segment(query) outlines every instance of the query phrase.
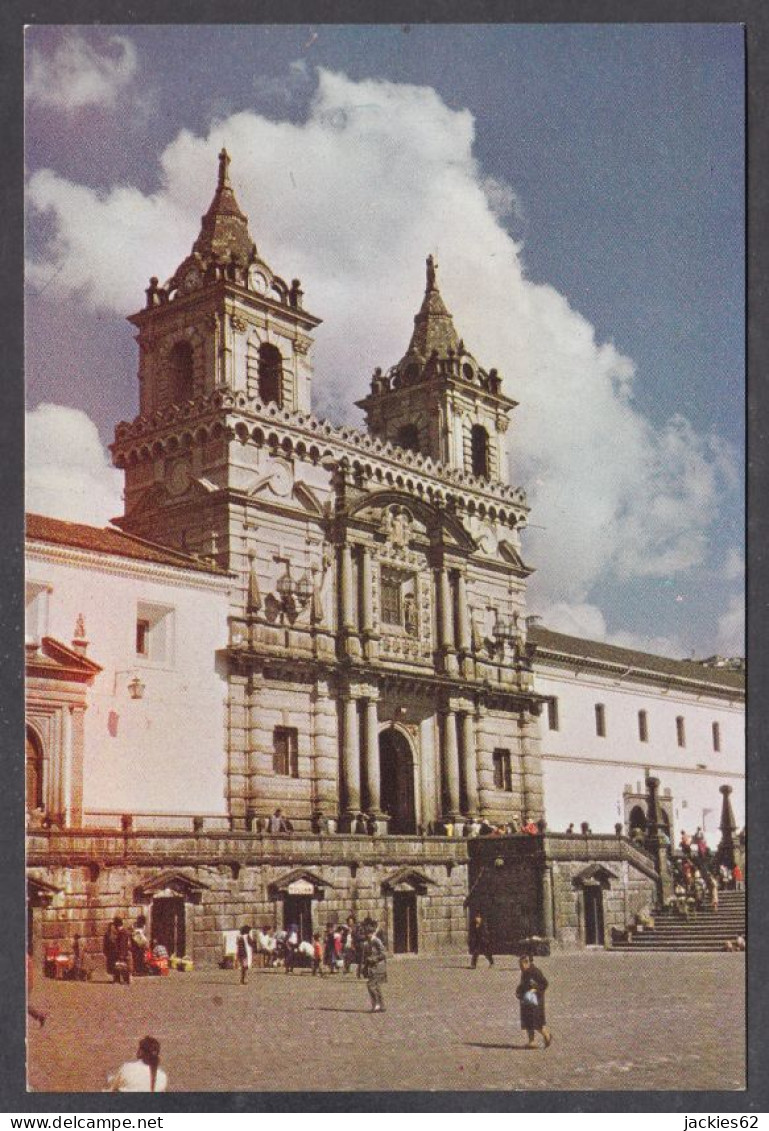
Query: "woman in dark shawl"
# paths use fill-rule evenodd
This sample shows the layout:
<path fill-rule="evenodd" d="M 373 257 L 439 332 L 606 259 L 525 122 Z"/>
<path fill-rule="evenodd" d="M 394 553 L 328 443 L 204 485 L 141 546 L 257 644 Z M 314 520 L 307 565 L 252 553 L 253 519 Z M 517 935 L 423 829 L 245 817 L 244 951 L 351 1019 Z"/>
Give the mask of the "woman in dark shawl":
<path fill-rule="evenodd" d="M 535 1032 L 541 1033 L 545 1048 L 549 1047 L 552 1041 L 552 1036 L 545 1023 L 545 1008 L 544 995 L 548 985 L 548 981 L 542 971 L 535 966 L 530 956 L 526 955 L 520 958 L 521 979 L 515 993 L 520 1003 L 521 1028 L 528 1033 L 528 1048 L 536 1047 Z"/>

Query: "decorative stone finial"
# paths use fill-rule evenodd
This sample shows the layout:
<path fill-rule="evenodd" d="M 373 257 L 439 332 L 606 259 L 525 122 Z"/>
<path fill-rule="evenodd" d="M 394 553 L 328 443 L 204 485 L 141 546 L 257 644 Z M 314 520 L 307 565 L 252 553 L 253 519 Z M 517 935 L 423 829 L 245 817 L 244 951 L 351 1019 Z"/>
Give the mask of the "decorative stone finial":
<path fill-rule="evenodd" d="M 218 188 L 221 189 L 226 187 L 230 187 L 229 174 L 230 157 L 225 148 L 223 147 L 219 154 Z"/>
<path fill-rule="evenodd" d="M 75 633 L 74 635 L 76 640 L 85 640 L 86 638 L 84 615 L 80 612 L 76 618 Z"/>

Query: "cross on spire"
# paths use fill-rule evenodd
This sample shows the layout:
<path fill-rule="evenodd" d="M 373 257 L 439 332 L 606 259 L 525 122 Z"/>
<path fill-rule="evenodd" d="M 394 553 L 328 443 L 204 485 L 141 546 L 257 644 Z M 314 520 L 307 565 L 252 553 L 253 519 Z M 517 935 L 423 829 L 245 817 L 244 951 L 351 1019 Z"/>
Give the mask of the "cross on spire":
<path fill-rule="evenodd" d="M 218 187 L 220 189 L 227 187 L 231 187 L 229 179 L 229 167 L 231 159 L 225 147 L 223 147 L 219 154 L 219 160 Z"/>

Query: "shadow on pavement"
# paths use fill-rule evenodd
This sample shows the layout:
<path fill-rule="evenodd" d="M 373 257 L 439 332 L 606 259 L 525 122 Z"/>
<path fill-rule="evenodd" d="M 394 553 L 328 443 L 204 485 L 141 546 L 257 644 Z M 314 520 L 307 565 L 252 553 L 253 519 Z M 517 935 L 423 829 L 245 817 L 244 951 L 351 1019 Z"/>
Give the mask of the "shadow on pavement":
<path fill-rule="evenodd" d="M 530 1046 L 523 1044 L 511 1044 L 479 1042 L 465 1042 L 467 1047 L 474 1047 L 486 1049 L 523 1050 L 530 1051 Z"/>

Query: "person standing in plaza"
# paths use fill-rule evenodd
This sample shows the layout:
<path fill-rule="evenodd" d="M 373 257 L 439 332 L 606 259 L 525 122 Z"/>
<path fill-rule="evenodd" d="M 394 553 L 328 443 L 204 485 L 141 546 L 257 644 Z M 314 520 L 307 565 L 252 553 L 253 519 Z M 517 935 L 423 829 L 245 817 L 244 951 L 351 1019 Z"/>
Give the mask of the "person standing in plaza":
<path fill-rule="evenodd" d="M 520 1027 L 528 1033 L 528 1048 L 536 1047 L 535 1032 L 541 1033 L 545 1048 L 549 1047 L 552 1041 L 552 1036 L 546 1025 L 544 994 L 548 986 L 548 981 L 544 974 L 533 962 L 531 956 L 525 955 L 520 958 L 519 964 L 521 973 L 519 985 L 516 989 L 516 995 L 520 1004 Z"/>
<path fill-rule="evenodd" d="M 105 956 L 106 970 L 108 975 L 114 977 L 115 973 L 115 965 L 117 958 L 118 938 L 123 925 L 120 917 L 116 916 L 109 925 L 105 933 L 103 940 L 103 952 Z"/>
<path fill-rule="evenodd" d="M 386 951 L 383 943 L 376 933 L 376 923 L 367 923 L 365 930 L 365 940 L 362 950 L 362 967 L 363 975 L 367 980 L 367 986 L 372 1005 L 372 1012 L 381 1012 L 385 1011 L 381 986 L 387 981 L 386 962 Z"/>
<path fill-rule="evenodd" d="M 131 938 L 131 932 L 125 927 L 119 918 L 114 921 L 119 924 L 115 941 L 116 951 L 114 965 L 113 979 L 115 983 L 130 985 L 133 966 L 133 960 Z"/>
<path fill-rule="evenodd" d="M 236 940 L 236 956 L 238 965 L 240 969 L 240 985 L 246 984 L 252 961 L 251 930 L 250 925 L 243 925 L 241 928 Z"/>
<path fill-rule="evenodd" d="M 494 962 L 491 946 L 489 927 L 480 911 L 479 911 L 474 914 L 469 927 L 469 948 L 471 956 L 471 968 L 476 969 L 479 955 L 483 954 L 487 959 L 489 966 L 493 966 Z"/>

